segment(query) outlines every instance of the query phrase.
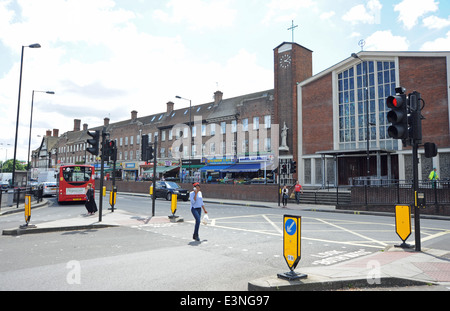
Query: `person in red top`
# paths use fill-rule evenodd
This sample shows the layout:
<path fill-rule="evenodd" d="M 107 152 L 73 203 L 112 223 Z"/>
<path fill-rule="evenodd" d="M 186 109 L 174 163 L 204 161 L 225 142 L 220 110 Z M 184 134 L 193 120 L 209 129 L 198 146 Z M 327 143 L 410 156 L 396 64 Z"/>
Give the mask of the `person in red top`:
<path fill-rule="evenodd" d="M 295 196 L 295 198 L 298 205 L 300 201 L 300 193 L 304 194 L 303 193 L 302 186 L 300 184 L 298 180 L 297 181 L 294 188 Z"/>

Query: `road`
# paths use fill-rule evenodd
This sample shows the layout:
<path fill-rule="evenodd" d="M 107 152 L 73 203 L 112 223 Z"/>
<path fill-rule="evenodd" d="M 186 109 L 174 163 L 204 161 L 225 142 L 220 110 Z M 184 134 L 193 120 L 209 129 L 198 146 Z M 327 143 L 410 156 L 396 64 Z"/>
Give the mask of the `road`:
<path fill-rule="evenodd" d="M 296 271 L 301 272 L 302 267 L 330 265 L 383 250 L 386 246 L 401 243 L 395 232 L 394 218 L 389 217 L 303 211 L 299 209 L 291 210 L 215 204 L 207 204 L 210 220 L 209 224 L 200 228 L 200 242 L 192 241 L 193 221 L 188 202 L 180 201 L 176 215 L 184 218 L 184 222 L 176 224 L 166 223 L 73 232 L 51 233 L 13 237 L 0 236 L 0 290 L 177 290 L 193 291 L 216 290 L 223 291 L 246 290 L 248 281 L 289 271 L 283 256 L 283 240 L 282 235 L 283 215 L 290 214 L 302 216 L 302 258 Z M 450 221 L 423 219 L 421 223 L 422 237 L 422 248 L 450 249 Z M 50 206 L 33 210 L 32 223 L 37 224 L 58 219 L 77 216 L 86 212 L 83 205 L 59 205 L 51 198 Z M 142 197 L 118 195 L 117 208 L 141 216 L 151 216 L 151 200 Z M 24 223 L 22 214 L 0 216 L 0 229 L 13 228 Z M 155 216 L 168 216 L 170 212 L 170 202 L 158 198 Z M 407 242 L 414 245 L 414 233 Z M 108 203 L 104 201 L 104 210 Z"/>

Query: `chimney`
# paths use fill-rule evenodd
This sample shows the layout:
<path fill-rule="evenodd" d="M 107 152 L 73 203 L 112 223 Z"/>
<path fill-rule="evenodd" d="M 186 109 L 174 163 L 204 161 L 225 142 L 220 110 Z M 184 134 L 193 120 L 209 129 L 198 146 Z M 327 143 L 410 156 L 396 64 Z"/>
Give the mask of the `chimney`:
<path fill-rule="evenodd" d="M 52 131 L 51 130 L 47 130 L 46 133 L 46 137 L 48 137 L 52 136 Z"/>
<path fill-rule="evenodd" d="M 53 129 L 53 137 L 54 137 L 58 138 L 59 136 L 59 129 Z"/>
<path fill-rule="evenodd" d="M 174 103 L 172 102 L 168 102 L 167 105 L 167 113 L 170 114 L 174 109 Z"/>
<path fill-rule="evenodd" d="M 80 131 L 81 120 L 77 119 L 74 119 L 74 132 Z"/>
<path fill-rule="evenodd" d="M 217 105 L 222 101 L 223 97 L 223 93 L 221 91 L 217 91 L 214 93 L 215 105 Z"/>
<path fill-rule="evenodd" d="M 87 131 L 88 129 L 88 124 L 83 124 L 83 131 Z"/>
<path fill-rule="evenodd" d="M 135 121 L 137 118 L 137 114 L 138 112 L 134 110 L 131 112 L 131 117 L 132 121 Z"/>
<path fill-rule="evenodd" d="M 104 119 L 104 126 L 108 126 L 110 121 L 110 119 L 106 117 Z"/>

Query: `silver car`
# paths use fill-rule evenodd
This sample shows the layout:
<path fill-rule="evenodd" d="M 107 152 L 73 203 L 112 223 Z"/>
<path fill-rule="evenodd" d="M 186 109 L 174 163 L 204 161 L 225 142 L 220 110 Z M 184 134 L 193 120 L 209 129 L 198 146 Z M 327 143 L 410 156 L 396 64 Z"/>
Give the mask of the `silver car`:
<path fill-rule="evenodd" d="M 43 191 L 43 196 L 56 196 L 58 193 L 58 186 L 56 182 L 44 182 L 42 183 Z"/>

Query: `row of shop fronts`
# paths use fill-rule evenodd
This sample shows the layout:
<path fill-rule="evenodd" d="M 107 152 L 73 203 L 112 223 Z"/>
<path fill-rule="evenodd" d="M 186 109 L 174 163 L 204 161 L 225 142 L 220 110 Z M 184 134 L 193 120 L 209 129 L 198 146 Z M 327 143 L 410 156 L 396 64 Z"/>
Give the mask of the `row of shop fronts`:
<path fill-rule="evenodd" d="M 156 171 L 156 179 L 176 180 L 182 182 L 198 181 L 205 182 L 243 182 L 258 178 L 265 180 L 270 183 L 274 182 L 274 170 L 278 167 L 274 163 L 274 156 L 270 155 L 262 156 L 232 157 L 205 159 L 158 160 Z M 116 164 L 116 179 L 127 181 L 140 181 L 153 179 L 154 170 L 153 163 L 149 163 L 137 161 L 124 161 Z M 105 164 L 105 178 L 108 180 L 112 178 L 113 170 L 112 164 Z M 101 167 L 100 163 L 96 163 L 95 166 L 97 178 L 99 178 Z"/>

